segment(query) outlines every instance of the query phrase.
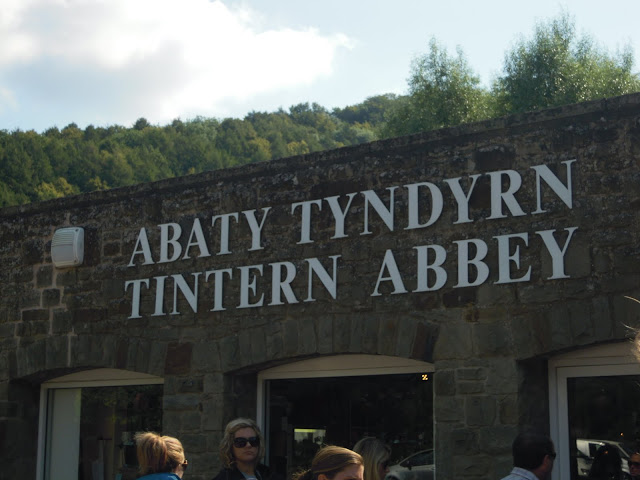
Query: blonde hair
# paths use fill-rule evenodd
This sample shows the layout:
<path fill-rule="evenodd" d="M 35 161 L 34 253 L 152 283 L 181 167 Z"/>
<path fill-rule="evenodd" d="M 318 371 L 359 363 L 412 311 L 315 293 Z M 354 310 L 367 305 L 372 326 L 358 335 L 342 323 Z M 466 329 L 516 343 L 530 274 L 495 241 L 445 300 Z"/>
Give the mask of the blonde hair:
<path fill-rule="evenodd" d="M 236 432 L 241 429 L 245 428 L 249 428 L 253 429 L 260 443 L 258 451 L 257 460 L 263 457 L 265 452 L 264 440 L 257 424 L 254 420 L 247 418 L 237 418 L 232 420 L 226 425 L 223 437 L 220 443 L 219 450 L 221 460 L 225 468 L 230 468 L 235 464 L 236 460 L 233 453 L 233 444 Z"/>
<path fill-rule="evenodd" d="M 364 462 L 361 455 L 349 449 L 337 446 L 325 446 L 317 452 L 312 461 L 311 468 L 303 471 L 294 476 L 294 480 L 316 480 L 320 474 L 324 474 L 330 480 L 337 474 L 351 465 L 359 465 L 364 467 Z"/>
<path fill-rule="evenodd" d="M 183 464 L 186 460 L 183 447 L 180 441 L 174 437 L 166 436 L 162 436 L 153 432 L 137 432 L 134 437 L 137 447 L 137 455 L 140 475 L 144 475 L 156 473 L 173 472 L 179 465 Z"/>
<path fill-rule="evenodd" d="M 374 437 L 363 437 L 354 445 L 353 450 L 361 455 L 364 461 L 364 480 L 384 480 L 380 478 L 378 466 L 389 460 L 391 452 L 391 448 L 380 440 Z"/>

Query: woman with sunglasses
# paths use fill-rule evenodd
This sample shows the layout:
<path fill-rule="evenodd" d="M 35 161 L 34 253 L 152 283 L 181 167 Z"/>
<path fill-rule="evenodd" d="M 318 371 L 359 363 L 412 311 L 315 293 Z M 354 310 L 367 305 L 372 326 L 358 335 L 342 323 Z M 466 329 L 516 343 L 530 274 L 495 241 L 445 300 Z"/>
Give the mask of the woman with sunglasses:
<path fill-rule="evenodd" d="M 361 455 L 364 461 L 364 480 L 383 480 L 389 471 L 389 461 L 391 453 L 391 448 L 382 441 L 374 437 L 363 437 L 354 445 L 353 450 Z"/>
<path fill-rule="evenodd" d="M 264 442 L 260 430 L 255 421 L 247 418 L 237 418 L 227 424 L 219 449 L 223 468 L 213 480 L 284 480 L 283 476 L 273 472 L 266 466 L 258 462 L 265 453 Z"/>
<path fill-rule="evenodd" d="M 186 470 L 188 463 L 185 457 L 183 446 L 179 440 L 173 437 L 167 436 L 161 436 L 153 432 L 140 432 L 135 435 L 136 450 L 139 466 L 140 480 L 180 480 Z"/>

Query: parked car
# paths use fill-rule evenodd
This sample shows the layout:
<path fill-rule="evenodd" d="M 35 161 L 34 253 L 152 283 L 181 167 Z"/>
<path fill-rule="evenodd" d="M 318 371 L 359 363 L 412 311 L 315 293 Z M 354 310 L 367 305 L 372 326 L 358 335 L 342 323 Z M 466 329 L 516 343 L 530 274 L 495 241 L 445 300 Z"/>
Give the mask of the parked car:
<path fill-rule="evenodd" d="M 595 454 L 599 448 L 607 444 L 616 449 L 621 459 L 621 466 L 625 478 L 631 478 L 629 473 L 628 460 L 633 451 L 620 442 L 607 440 L 585 439 L 577 439 L 576 442 L 577 453 L 576 457 L 578 474 L 582 479 L 588 476 Z"/>
<path fill-rule="evenodd" d="M 435 473 L 435 458 L 433 449 L 428 449 L 417 452 L 405 458 L 397 464 L 389 466 L 389 471 L 385 477 L 385 480 L 433 480 Z"/>

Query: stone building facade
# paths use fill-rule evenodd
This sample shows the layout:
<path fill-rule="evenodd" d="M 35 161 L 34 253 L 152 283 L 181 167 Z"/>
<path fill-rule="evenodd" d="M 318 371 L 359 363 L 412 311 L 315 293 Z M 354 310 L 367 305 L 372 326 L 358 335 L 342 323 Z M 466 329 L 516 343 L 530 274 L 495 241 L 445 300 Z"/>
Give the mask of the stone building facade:
<path fill-rule="evenodd" d="M 97 382 L 146 383 L 161 385 L 162 432 L 182 439 L 190 464 L 188 479 L 211 479 L 220 466 L 216 450 L 226 422 L 237 415 L 257 418 L 268 431 L 264 372 L 285 370 L 298 362 L 339 360 L 348 371 L 352 359 L 370 363 L 372 370 L 408 364 L 431 385 L 432 401 L 412 407 L 430 410 L 433 437 L 424 441 L 434 447 L 437 479 L 502 478 L 511 468 L 511 440 L 521 428 L 534 427 L 551 434 L 560 450 L 554 478 L 569 479 L 578 466 L 573 442 L 584 425 L 574 426 L 575 394 L 569 369 L 595 365 L 602 376 L 640 374 L 631 359 L 629 326 L 639 326 L 640 306 L 625 297 L 639 297 L 640 95 L 630 95 L 324 152 L 0 210 L 0 448 L 5 466 L 0 478 L 47 478 L 58 456 L 51 434 L 77 444 L 73 434 L 55 432 L 57 410 L 50 404 L 57 383 L 70 389 Z M 83 228 L 85 253 L 79 266 L 55 267 L 51 254 L 54 232 L 65 227 Z M 126 437 L 100 437 L 101 448 L 111 440 L 122 450 Z"/>

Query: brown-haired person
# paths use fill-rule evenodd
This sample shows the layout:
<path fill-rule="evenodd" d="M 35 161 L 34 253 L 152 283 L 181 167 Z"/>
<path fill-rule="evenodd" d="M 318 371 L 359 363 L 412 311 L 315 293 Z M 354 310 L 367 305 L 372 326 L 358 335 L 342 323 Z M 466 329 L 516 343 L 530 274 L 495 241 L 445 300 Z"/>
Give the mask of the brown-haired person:
<path fill-rule="evenodd" d="M 361 455 L 351 450 L 342 447 L 334 446 L 327 446 L 320 449 L 313 458 L 310 469 L 301 472 L 294 476 L 294 480 L 364 480 L 364 461 Z"/>
<path fill-rule="evenodd" d="M 283 476 L 271 471 L 267 466 L 260 463 L 265 451 L 264 440 L 258 426 L 254 420 L 246 418 L 238 418 L 229 422 L 226 426 L 224 434 L 220 444 L 219 451 L 223 467 L 214 480 L 284 480 Z"/>
<path fill-rule="evenodd" d="M 183 446 L 179 440 L 173 437 L 159 435 L 153 432 L 140 432 L 135 434 L 137 457 L 139 465 L 140 480 L 177 480 L 181 479 L 187 467 L 188 463 L 185 457 Z"/>
<path fill-rule="evenodd" d="M 382 441 L 374 437 L 363 437 L 354 445 L 353 450 L 362 456 L 364 463 L 364 480 L 383 480 L 389 471 L 389 461 L 391 453 L 391 448 Z"/>

